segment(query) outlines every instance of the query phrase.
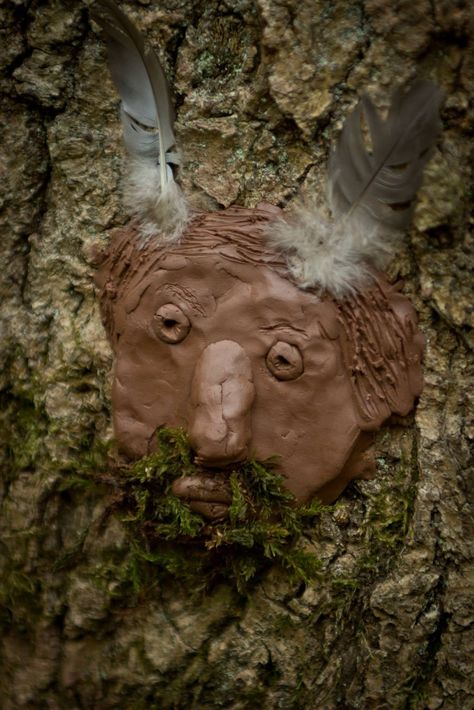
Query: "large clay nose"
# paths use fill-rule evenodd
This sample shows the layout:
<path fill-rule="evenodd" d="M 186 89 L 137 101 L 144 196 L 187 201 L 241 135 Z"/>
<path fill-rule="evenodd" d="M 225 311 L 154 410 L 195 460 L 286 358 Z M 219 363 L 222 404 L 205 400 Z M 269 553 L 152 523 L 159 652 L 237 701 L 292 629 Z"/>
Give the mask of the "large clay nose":
<path fill-rule="evenodd" d="M 251 410 L 255 394 L 250 360 L 242 347 L 234 341 L 222 340 L 205 347 L 196 365 L 192 384 L 191 399 L 192 412 L 188 431 L 191 444 L 197 454 L 196 461 L 210 467 L 223 465 L 245 459 L 251 436 Z"/>

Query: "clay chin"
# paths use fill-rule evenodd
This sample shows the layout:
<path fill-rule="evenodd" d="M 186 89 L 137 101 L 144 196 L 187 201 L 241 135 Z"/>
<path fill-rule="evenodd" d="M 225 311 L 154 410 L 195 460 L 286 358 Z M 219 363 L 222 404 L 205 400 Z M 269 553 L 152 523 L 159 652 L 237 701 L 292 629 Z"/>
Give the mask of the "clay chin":
<path fill-rule="evenodd" d="M 334 501 L 351 479 L 373 475 L 372 433 L 393 413 L 407 415 L 422 387 L 421 365 L 423 342 L 412 305 L 378 273 L 369 288 L 339 302 L 314 290 L 301 290 L 290 278 L 283 259 L 266 245 L 263 232 L 280 211 L 264 203 L 252 211 L 236 207 L 216 213 L 199 214 L 193 219 L 179 244 L 168 248 L 144 241 L 131 227 L 118 232 L 96 276 L 104 322 L 116 357 L 112 398 L 115 435 L 123 452 L 132 459 L 148 454 L 160 426 L 182 427 L 187 431 L 204 475 L 175 482 L 175 493 L 190 502 L 194 509 L 209 518 L 223 518 L 230 500 L 225 481 L 226 467 L 251 455 L 263 459 L 276 455 L 287 486 L 301 504 L 316 496 L 327 502 Z"/>

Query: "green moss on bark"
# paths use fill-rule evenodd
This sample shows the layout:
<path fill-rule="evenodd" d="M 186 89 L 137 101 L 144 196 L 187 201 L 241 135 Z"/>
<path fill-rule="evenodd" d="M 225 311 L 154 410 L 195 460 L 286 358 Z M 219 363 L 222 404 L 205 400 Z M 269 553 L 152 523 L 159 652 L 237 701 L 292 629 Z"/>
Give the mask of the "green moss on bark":
<path fill-rule="evenodd" d="M 306 506 L 296 507 L 293 496 L 284 486 L 282 477 L 273 470 L 271 464 L 251 461 L 238 466 L 229 475 L 232 498 L 228 518 L 219 522 L 207 522 L 171 492 L 172 482 L 181 476 L 189 476 L 198 473 L 186 435 L 180 430 L 161 429 L 158 435 L 158 448 L 156 452 L 130 465 L 115 466 L 113 473 L 97 470 L 98 462 L 92 455 L 93 466 L 86 477 L 75 472 L 64 480 L 62 487 L 87 487 L 106 484 L 115 488 L 114 514 L 118 515 L 129 531 L 130 549 L 125 560 L 102 568 L 99 573 L 110 582 L 115 574 L 122 597 L 128 585 L 131 594 L 136 596 L 157 584 L 159 575 L 168 575 L 181 580 L 196 591 L 202 591 L 224 580 L 232 582 L 242 594 L 272 563 L 283 567 L 292 579 L 309 582 L 319 574 L 320 563 L 315 554 L 304 549 L 299 542 L 301 536 L 326 508 L 316 501 Z"/>

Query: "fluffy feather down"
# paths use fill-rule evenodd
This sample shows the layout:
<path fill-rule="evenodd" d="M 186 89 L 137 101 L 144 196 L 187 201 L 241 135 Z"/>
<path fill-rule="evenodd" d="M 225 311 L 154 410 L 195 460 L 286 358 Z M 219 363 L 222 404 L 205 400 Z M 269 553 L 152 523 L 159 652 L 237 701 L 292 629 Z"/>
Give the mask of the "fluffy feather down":
<path fill-rule="evenodd" d="M 318 287 L 340 298 L 364 286 L 370 279 L 371 267 L 384 269 L 401 242 L 410 220 L 417 191 L 421 182 L 423 169 L 430 156 L 440 128 L 439 110 L 442 94 L 437 86 L 428 81 L 418 81 L 406 93 L 399 89 L 395 94 L 387 119 L 383 122 L 368 98 L 364 97 L 346 121 L 337 146 L 330 159 L 328 186 L 328 200 L 333 216 L 332 222 L 317 208 L 300 204 L 288 220 L 275 222 L 268 228 L 268 238 L 275 247 L 287 253 L 289 270 L 302 288 Z M 372 144 L 372 149 L 365 147 L 360 119 L 364 112 L 368 123 Z"/>
<path fill-rule="evenodd" d="M 287 220 L 281 219 L 269 225 L 267 236 L 275 248 L 287 254 L 288 267 L 293 277 L 301 288 L 319 287 L 322 291 L 327 290 L 337 298 L 347 295 L 364 286 L 370 279 L 370 270 L 364 259 L 364 246 L 368 235 L 351 233 L 348 239 L 347 225 L 342 221 L 333 223 L 317 207 L 300 204 L 295 207 L 293 215 Z M 381 251 L 387 248 L 386 241 L 382 242 Z"/>
<path fill-rule="evenodd" d="M 126 176 L 124 180 L 124 201 L 129 214 L 137 219 L 145 238 L 156 236 L 163 244 L 178 241 L 188 220 L 188 210 L 183 194 L 175 182 L 170 164 L 179 164 L 181 156 L 172 151 L 175 141 L 173 130 L 174 114 L 167 81 L 157 55 L 137 28 L 112 0 L 97 0 L 92 9 L 92 15 L 105 32 L 108 49 L 108 58 L 111 75 L 121 97 L 121 115 L 124 141 L 129 157 L 126 166 Z"/>
<path fill-rule="evenodd" d="M 154 160 L 135 156 L 127 161 L 127 172 L 123 186 L 125 206 L 131 216 L 138 220 L 141 232 L 145 240 L 157 236 L 163 244 L 170 244 L 178 242 L 190 218 L 188 204 L 180 188 L 173 179 L 169 179 L 164 188 L 161 188 L 160 169 Z M 168 172 L 172 170 L 167 166 Z"/>

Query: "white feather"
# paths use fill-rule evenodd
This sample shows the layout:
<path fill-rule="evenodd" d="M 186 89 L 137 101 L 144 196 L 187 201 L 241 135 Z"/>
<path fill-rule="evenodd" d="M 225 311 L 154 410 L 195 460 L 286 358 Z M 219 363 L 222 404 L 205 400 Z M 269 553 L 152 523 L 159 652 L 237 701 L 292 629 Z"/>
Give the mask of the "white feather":
<path fill-rule="evenodd" d="M 172 244 L 178 242 L 190 218 L 190 214 L 187 202 L 180 188 L 172 178 L 168 180 L 163 190 L 161 186 L 160 167 L 150 158 L 134 156 L 127 160 L 127 173 L 124 179 L 124 204 L 130 215 L 138 220 L 141 233 L 146 241 L 152 237 L 164 244 Z M 171 174 L 171 169 L 167 164 L 167 169 Z"/>

